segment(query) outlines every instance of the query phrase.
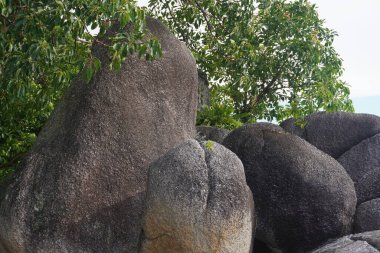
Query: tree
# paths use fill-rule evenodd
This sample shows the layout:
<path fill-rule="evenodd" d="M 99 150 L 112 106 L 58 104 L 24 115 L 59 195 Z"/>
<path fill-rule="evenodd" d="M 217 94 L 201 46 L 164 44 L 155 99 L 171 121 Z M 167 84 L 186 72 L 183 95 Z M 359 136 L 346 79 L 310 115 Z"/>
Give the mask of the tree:
<path fill-rule="evenodd" d="M 26 0 L 0 0 L 0 152 L 0 180 L 12 172 L 22 154 L 30 148 L 42 126 L 45 122 L 55 105 L 74 76 L 81 72 L 88 81 L 101 66 L 100 61 L 91 55 L 91 46 L 95 43 L 101 44 L 109 49 L 112 60 L 111 68 L 116 69 L 120 68 L 121 62 L 129 55 L 135 52 L 149 60 L 159 57 L 161 53 L 158 41 L 154 38 L 148 39 L 144 38 L 145 30 L 145 10 L 137 7 L 134 1 L 123 0 L 101 1 L 76 0 L 72 1 L 60 0 L 49 1 L 45 0 L 36 1 Z M 119 30 L 106 41 L 103 37 L 114 22 L 118 22 Z M 132 25 L 128 33 L 123 31 L 128 22 Z M 92 35 L 92 29 L 97 29 L 97 36 Z"/>
<path fill-rule="evenodd" d="M 242 122 L 253 122 L 260 119 L 280 121 L 291 116 L 300 117 L 321 109 L 328 111 L 352 111 L 353 107 L 349 97 L 349 87 L 340 79 L 342 72 L 342 62 L 332 45 L 336 33 L 324 26 L 324 21 L 319 18 L 316 7 L 305 0 L 288 1 L 282 0 L 205 0 L 201 1 L 195 0 L 150 0 L 150 6 L 156 15 L 164 21 L 193 52 L 201 69 L 209 75 L 212 83 L 212 105 L 198 113 L 198 123 L 233 127 Z"/>

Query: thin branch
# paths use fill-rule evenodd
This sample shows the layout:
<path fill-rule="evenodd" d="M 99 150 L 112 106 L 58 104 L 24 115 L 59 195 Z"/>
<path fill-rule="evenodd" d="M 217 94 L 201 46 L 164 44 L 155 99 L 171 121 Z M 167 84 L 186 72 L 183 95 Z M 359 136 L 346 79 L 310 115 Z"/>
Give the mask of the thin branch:
<path fill-rule="evenodd" d="M 209 32 L 212 32 L 213 28 L 213 27 L 208 18 L 208 16 L 204 9 L 202 7 L 199 3 L 198 0 L 194 0 L 195 3 L 197 7 L 201 12 L 206 22 Z"/>

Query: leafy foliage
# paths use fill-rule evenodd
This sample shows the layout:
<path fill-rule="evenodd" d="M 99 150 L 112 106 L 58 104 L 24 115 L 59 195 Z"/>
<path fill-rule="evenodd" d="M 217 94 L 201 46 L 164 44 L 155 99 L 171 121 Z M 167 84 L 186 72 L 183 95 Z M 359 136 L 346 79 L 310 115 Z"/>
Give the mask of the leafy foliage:
<path fill-rule="evenodd" d="M 212 79 L 213 93 L 214 98 L 211 107 L 200 112 L 197 123 L 231 126 L 230 121 L 248 122 L 263 119 L 280 121 L 291 116 L 298 117 L 322 109 L 328 111 L 352 111 L 353 107 L 349 97 L 349 87 L 340 79 L 342 72 L 342 62 L 332 45 L 336 33 L 325 27 L 317 12 L 316 7 L 305 0 L 288 1 L 282 0 L 241 0 L 206 0 L 202 1 L 194 0 L 189 1 L 173 0 L 151 0 L 150 4 L 155 14 L 165 21 L 168 25 L 193 52 L 201 69 Z"/>
<path fill-rule="evenodd" d="M 145 10 L 136 6 L 134 1 L 122 0 L 100 1 L 76 0 L 71 1 L 63 0 L 48 1 L 44 0 L 35 1 L 27 0 L 0 0 L 0 149 L 0 179 L 11 172 L 22 154 L 30 148 L 42 126 L 53 109 L 56 102 L 75 75 L 82 71 L 84 77 L 89 81 L 93 75 L 101 66 L 100 60 L 91 55 L 91 48 L 93 44 L 100 44 L 109 49 L 111 61 L 110 68 L 119 69 L 123 60 L 132 53 L 136 53 L 149 60 L 153 60 L 161 55 L 161 49 L 156 38 L 145 38 Z M 104 36 L 114 22 L 118 22 L 120 28 L 105 41 Z M 130 22 L 133 28 L 127 34 L 123 28 Z M 98 34 L 94 37 L 94 29 Z"/>

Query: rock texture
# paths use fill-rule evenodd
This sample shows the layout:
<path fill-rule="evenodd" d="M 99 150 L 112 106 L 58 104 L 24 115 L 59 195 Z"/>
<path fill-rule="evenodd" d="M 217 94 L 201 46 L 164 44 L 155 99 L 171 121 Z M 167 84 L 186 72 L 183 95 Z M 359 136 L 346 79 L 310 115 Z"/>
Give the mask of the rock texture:
<path fill-rule="evenodd" d="M 365 202 L 358 206 L 356 213 L 355 220 L 355 232 L 357 233 L 376 230 L 380 230 L 380 197 L 379 199 L 375 199 L 367 202 Z"/>
<path fill-rule="evenodd" d="M 372 170 L 372 171 L 368 173 L 359 180 L 355 185 L 357 194 L 358 202 L 359 204 L 373 199 L 380 198 L 380 170 Z"/>
<path fill-rule="evenodd" d="M 130 56 L 123 65 L 121 71 L 114 72 L 104 68 L 88 84 L 78 79 L 72 85 L 39 136 L 37 142 L 21 165 L 0 206 L 0 248 L 2 253 L 29 252 L 113 252 L 137 252 L 149 165 L 173 146 L 195 135 L 195 118 L 197 99 L 197 72 L 195 62 L 189 50 L 169 32 L 169 30 L 156 20 L 147 18 L 147 26 L 151 33 L 159 39 L 163 48 L 163 57 L 159 60 L 150 62 Z M 98 45 L 94 49 L 94 54 L 102 60 L 102 66 L 109 66 L 107 50 Z"/>
<path fill-rule="evenodd" d="M 199 110 L 204 106 L 209 106 L 211 102 L 210 93 L 209 87 L 208 86 L 209 84 L 206 73 L 200 70 L 198 70 L 198 110 Z"/>
<path fill-rule="evenodd" d="M 311 252 L 312 253 L 380 253 L 380 230 L 376 231 L 373 231 L 360 234 L 357 234 L 346 236 L 328 244 L 321 247 Z"/>
<path fill-rule="evenodd" d="M 304 252 L 316 247 L 326 240 L 350 233 L 356 204 L 356 196 L 353 183 L 343 167 L 335 160 L 300 138 L 282 131 L 278 126 L 260 123 L 244 126 L 230 133 L 223 142 L 225 146 L 237 154 L 243 163 L 247 177 L 247 181 L 254 195 L 257 218 L 257 238 L 270 246 L 290 253 Z"/>
<path fill-rule="evenodd" d="M 380 178 L 380 133 L 374 136 L 364 140 L 357 145 L 353 147 L 342 155 L 338 160 L 343 166 L 351 177 L 355 183 L 356 188 L 358 197 L 358 204 L 375 198 L 380 198 L 380 186 L 379 182 Z"/>
<path fill-rule="evenodd" d="M 240 160 L 230 151 L 215 142 L 206 142 L 201 145 L 196 140 L 189 140 L 170 151 L 150 167 L 146 209 L 143 229 L 141 253 L 246 253 L 251 252 L 254 221 L 253 214 L 254 213 L 252 195 L 250 190 L 245 181 L 244 170 Z"/>
<path fill-rule="evenodd" d="M 292 119 L 285 121 L 280 125 L 287 131 L 303 138 L 314 146 L 335 158 L 339 158 L 344 153 L 354 146 L 358 144 L 362 141 L 375 135 L 380 133 L 380 117 L 368 114 L 360 114 L 341 112 L 330 113 L 322 112 L 317 112 L 306 117 L 306 125 L 303 129 L 293 124 L 296 120 Z"/>
<path fill-rule="evenodd" d="M 206 140 L 210 140 L 221 144 L 224 139 L 230 132 L 229 130 L 221 128 L 206 126 L 197 126 L 196 129 L 197 133 L 200 138 L 201 139 Z"/>

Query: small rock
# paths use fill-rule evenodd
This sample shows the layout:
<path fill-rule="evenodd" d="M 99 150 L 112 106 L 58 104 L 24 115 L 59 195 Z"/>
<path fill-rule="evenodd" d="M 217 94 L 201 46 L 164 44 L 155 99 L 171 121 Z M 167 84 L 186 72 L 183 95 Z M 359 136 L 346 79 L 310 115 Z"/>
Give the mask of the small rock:
<path fill-rule="evenodd" d="M 197 126 L 196 129 L 197 132 L 199 137 L 203 140 L 210 140 L 218 143 L 222 143 L 222 142 L 226 136 L 230 133 L 230 131 L 226 129 L 216 127 L 204 126 Z"/>
<path fill-rule="evenodd" d="M 367 202 L 365 202 L 359 205 L 356 211 L 355 222 L 355 232 L 357 233 L 376 230 L 380 230 L 380 197 L 379 199 L 375 199 Z"/>

